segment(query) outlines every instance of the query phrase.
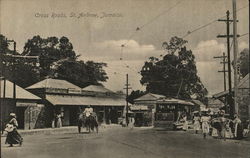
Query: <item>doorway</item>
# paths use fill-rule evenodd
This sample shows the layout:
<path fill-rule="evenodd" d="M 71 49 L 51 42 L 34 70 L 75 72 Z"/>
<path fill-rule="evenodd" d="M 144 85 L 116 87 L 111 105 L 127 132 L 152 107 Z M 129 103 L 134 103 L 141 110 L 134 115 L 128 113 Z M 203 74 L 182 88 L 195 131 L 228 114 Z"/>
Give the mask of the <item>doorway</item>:
<path fill-rule="evenodd" d="M 28 108 L 26 107 L 19 107 L 16 109 L 16 113 L 18 125 L 18 129 L 24 129 L 24 128 L 25 120 L 24 122 L 25 118 L 25 110 Z"/>

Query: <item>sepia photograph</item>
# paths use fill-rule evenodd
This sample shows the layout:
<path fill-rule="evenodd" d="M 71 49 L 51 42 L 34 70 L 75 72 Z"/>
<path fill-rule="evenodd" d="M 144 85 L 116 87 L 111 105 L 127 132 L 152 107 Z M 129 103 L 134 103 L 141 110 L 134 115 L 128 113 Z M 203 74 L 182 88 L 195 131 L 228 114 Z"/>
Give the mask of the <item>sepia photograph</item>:
<path fill-rule="evenodd" d="M 0 119 L 1 135 L 0 158 L 250 158 L 250 86 L 249 74 L 250 70 L 249 41 L 250 0 L 0 0 Z"/>

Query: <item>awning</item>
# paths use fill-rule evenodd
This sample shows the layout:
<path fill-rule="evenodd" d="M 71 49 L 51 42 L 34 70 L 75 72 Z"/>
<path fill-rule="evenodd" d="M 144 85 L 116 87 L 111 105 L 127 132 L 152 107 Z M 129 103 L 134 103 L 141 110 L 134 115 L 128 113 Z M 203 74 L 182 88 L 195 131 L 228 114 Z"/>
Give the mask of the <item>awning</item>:
<path fill-rule="evenodd" d="M 126 104 L 126 102 L 124 98 L 106 97 L 99 97 L 81 96 L 77 96 L 59 95 L 46 95 L 46 100 L 50 102 L 51 104 L 56 105 L 73 106 L 73 105 L 84 106 L 88 105 L 97 106 L 125 106 Z"/>
<path fill-rule="evenodd" d="M 223 97 L 229 94 L 229 90 L 225 90 L 227 91 L 220 92 L 216 94 L 215 93 L 212 97 L 216 99 Z M 234 90 L 233 88 L 232 91 Z"/>

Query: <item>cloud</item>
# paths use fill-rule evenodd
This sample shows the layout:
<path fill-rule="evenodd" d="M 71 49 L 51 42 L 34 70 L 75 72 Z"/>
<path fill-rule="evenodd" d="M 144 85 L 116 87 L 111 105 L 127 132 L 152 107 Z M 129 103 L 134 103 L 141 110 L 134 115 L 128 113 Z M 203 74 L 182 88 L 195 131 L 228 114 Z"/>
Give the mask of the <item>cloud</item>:
<path fill-rule="evenodd" d="M 126 74 L 128 74 L 129 79 L 129 83 L 133 90 L 137 90 L 137 89 L 141 90 L 145 90 L 145 88 L 144 86 L 140 84 L 141 75 L 138 73 L 141 69 L 144 63 L 144 61 L 142 60 L 133 60 L 129 61 L 109 61 L 108 65 L 105 69 L 109 77 L 108 81 L 102 84 L 114 91 L 122 90 L 125 92 L 123 88 L 124 88 L 126 80 Z"/>
<path fill-rule="evenodd" d="M 212 61 L 214 56 L 218 56 L 222 55 L 222 53 L 226 51 L 226 48 L 224 44 L 220 43 L 216 40 L 206 40 L 208 41 L 203 41 L 199 42 L 195 48 L 194 47 L 193 52 L 195 56 L 197 61 Z"/>
<path fill-rule="evenodd" d="M 133 40 L 106 40 L 106 41 L 94 43 L 91 49 L 87 51 L 91 51 L 85 53 L 88 54 L 88 58 L 104 60 L 120 60 L 121 57 L 124 60 L 147 60 L 150 56 L 154 56 L 159 57 L 162 51 L 161 50 L 157 50 L 154 45 L 147 45 L 139 44 L 137 41 Z M 124 45 L 124 47 L 121 46 Z"/>
<path fill-rule="evenodd" d="M 216 61 L 209 61 L 205 62 L 203 61 L 201 62 L 197 62 L 196 64 L 198 72 L 198 76 L 200 77 L 202 82 L 207 89 L 209 93 L 209 97 L 210 96 L 216 93 L 220 92 L 224 90 L 223 87 L 223 73 L 219 73 L 218 70 L 222 70 L 222 64 Z M 228 82 L 227 80 L 226 82 Z M 227 86 L 228 88 L 228 85 Z"/>
<path fill-rule="evenodd" d="M 249 48 L 249 44 L 244 41 L 243 41 L 239 43 L 239 50 L 240 52 L 246 48 Z"/>

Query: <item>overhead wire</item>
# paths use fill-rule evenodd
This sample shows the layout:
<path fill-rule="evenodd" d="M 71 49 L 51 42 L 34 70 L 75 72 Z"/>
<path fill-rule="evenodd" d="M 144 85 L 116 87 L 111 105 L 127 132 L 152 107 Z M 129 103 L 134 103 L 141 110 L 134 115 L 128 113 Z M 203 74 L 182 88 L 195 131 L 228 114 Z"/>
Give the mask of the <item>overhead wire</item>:
<path fill-rule="evenodd" d="M 189 31 L 183 36 L 181 37 L 184 38 L 190 35 L 195 32 L 204 28 L 218 21 L 218 19 L 223 18 L 227 17 L 226 16 L 222 16 L 222 17 L 217 18 L 209 22 L 208 23 L 194 29 L 195 30 Z M 236 12 L 237 12 L 248 7 L 248 5 L 245 6 L 236 10 Z"/>
<path fill-rule="evenodd" d="M 144 24 L 139 27 L 137 27 L 135 31 L 133 31 L 132 35 L 131 33 L 128 39 L 123 45 L 125 47 L 134 35 L 143 28 L 151 23 L 163 15 L 167 13 L 176 7 L 181 3 L 185 1 L 186 0 L 181 0 L 179 1 L 174 5 L 161 13 L 156 16 Z"/>
<path fill-rule="evenodd" d="M 143 30 L 141 29 L 145 27 L 163 15 L 167 13 L 173 9 L 181 3 L 185 1 L 186 0 L 181 0 L 179 1 L 171 7 L 159 14 L 150 20 L 146 23 L 142 25 L 141 26 L 136 28 L 135 31 L 131 32 L 133 33 L 129 35 L 131 36 L 129 36 L 127 41 L 121 45 L 121 49 L 120 60 L 123 60 L 124 56 L 123 57 L 124 53 L 124 48 L 127 47 L 127 46 L 130 41 L 135 35 L 137 32 Z M 131 70 L 136 72 L 137 73 L 141 73 L 139 72 L 138 72 L 139 71 L 132 68 L 126 63 L 124 63 L 125 67 L 130 69 Z"/>

